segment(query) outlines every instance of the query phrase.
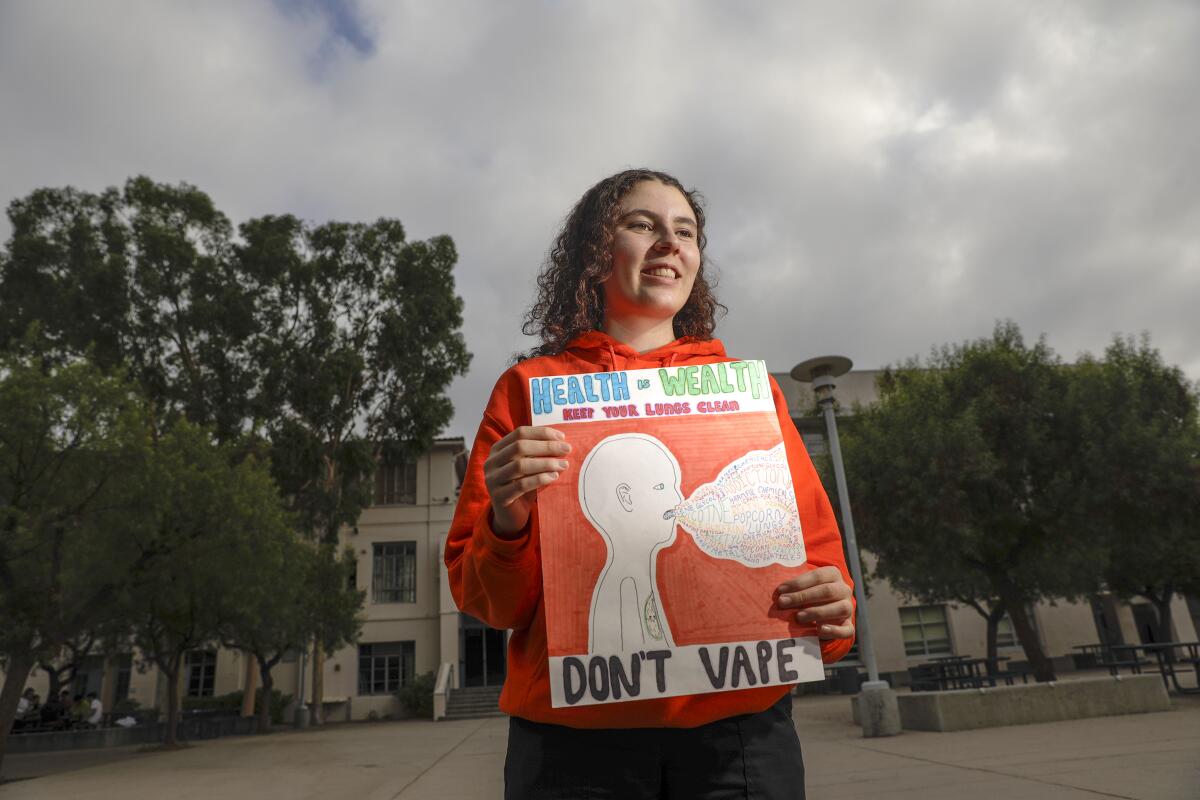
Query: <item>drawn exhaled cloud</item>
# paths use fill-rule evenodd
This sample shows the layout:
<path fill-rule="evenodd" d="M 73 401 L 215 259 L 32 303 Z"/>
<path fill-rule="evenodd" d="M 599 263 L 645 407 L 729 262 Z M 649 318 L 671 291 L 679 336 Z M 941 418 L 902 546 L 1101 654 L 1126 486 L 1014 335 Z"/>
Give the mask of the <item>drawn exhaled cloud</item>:
<path fill-rule="evenodd" d="M 754 567 L 776 563 L 786 566 L 800 566 L 806 559 L 800 522 L 783 443 L 771 449 L 751 451 L 727 465 L 711 483 L 704 484 L 674 510 L 675 520 L 708 556 L 729 559 Z"/>

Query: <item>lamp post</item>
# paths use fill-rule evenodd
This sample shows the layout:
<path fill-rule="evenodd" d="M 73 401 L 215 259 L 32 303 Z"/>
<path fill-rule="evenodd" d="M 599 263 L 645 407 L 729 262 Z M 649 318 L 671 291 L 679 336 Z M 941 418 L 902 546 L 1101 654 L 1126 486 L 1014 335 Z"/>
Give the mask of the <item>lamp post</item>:
<path fill-rule="evenodd" d="M 834 471 L 850 569 L 856 600 L 856 640 L 862 660 L 867 670 L 868 681 L 863 684 L 859 710 L 865 737 L 897 735 L 901 731 L 896 698 L 888 683 L 880 679 L 870 630 L 863 576 L 847 488 L 834 407 L 835 379 L 849 372 L 852 366 L 851 359 L 841 356 L 823 356 L 806 360 L 792 368 L 791 377 L 799 382 L 810 383 L 823 413 Z"/>

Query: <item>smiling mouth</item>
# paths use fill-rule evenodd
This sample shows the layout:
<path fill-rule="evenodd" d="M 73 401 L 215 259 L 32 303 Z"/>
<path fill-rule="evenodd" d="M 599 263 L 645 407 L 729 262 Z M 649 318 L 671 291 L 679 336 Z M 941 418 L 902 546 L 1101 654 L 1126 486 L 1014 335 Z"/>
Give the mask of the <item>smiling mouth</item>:
<path fill-rule="evenodd" d="M 657 266 L 642 270 L 642 274 L 647 276 L 673 279 L 678 277 L 678 273 L 674 268 L 667 266 Z"/>

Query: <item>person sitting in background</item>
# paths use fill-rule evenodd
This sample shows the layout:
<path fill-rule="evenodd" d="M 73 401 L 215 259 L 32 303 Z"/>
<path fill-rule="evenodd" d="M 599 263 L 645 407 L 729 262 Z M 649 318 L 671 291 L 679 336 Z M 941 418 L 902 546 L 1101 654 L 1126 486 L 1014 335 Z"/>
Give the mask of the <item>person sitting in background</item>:
<path fill-rule="evenodd" d="M 38 722 L 38 699 L 32 688 L 26 688 L 19 698 L 16 713 L 12 725 L 12 731 L 18 731 L 37 726 Z"/>
<path fill-rule="evenodd" d="M 53 696 L 43 705 L 39 712 L 41 727 L 52 730 L 60 730 L 66 727 L 67 702 L 69 701 L 69 693 L 64 690 L 57 697 Z"/>
<path fill-rule="evenodd" d="M 25 689 L 18 701 L 16 715 L 17 719 L 21 719 L 36 708 L 35 701 L 36 696 L 33 689 L 30 687 Z"/>
<path fill-rule="evenodd" d="M 86 721 L 89 726 L 94 727 L 99 727 L 103 718 L 103 706 L 95 692 L 91 692 L 87 696 L 90 712 Z"/>
<path fill-rule="evenodd" d="M 91 712 L 90 705 L 82 694 L 75 694 L 73 703 L 70 708 L 69 715 L 70 718 L 69 723 L 69 727 L 81 727 L 85 724 L 87 719 Z"/>

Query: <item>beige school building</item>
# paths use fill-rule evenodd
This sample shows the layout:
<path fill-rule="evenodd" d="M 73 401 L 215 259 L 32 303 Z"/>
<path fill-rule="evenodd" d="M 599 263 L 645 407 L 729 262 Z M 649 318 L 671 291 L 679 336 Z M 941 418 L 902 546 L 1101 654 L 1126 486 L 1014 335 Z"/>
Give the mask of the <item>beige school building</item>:
<path fill-rule="evenodd" d="M 366 593 L 361 641 L 329 656 L 324 665 L 324 709 L 327 720 L 355 720 L 401 714 L 396 691 L 418 674 L 440 671 L 452 676 L 452 686 L 499 686 L 504 681 L 506 635 L 458 612 L 450 595 L 442 555 L 467 457 L 463 438 L 442 438 L 417 462 L 379 467 L 374 502 L 342 537 L 358 557 L 355 584 Z M 982 617 L 972 609 L 946 604 L 927 605 L 907 600 L 882 583 L 871 586 L 868 611 L 880 671 L 899 685 L 907 682 L 907 668 L 939 654 L 984 655 L 986 626 Z M 1098 597 L 1089 602 L 1040 603 L 1032 609 L 1036 629 L 1044 647 L 1060 669 L 1073 669 L 1076 646 L 1099 642 L 1196 641 L 1200 607 L 1196 598 L 1175 598 L 1173 631 L 1159 631 L 1153 606 L 1143 602 L 1125 603 L 1111 597 Z M 126 697 L 144 707 L 162 707 L 167 689 L 159 671 L 138 664 L 135 653 L 113 658 L 92 657 L 77 677 L 73 691 L 99 693 L 106 709 Z M 215 647 L 191 653 L 181 679 L 186 696 L 215 696 L 243 689 L 247 679 L 246 657 L 239 652 Z M 788 399 L 791 415 L 811 453 L 825 452 L 823 421 L 808 414 L 814 405 L 808 389 L 784 374 L 775 374 Z M 875 371 L 854 371 L 838 380 L 837 397 L 842 404 L 875 400 Z M 300 694 L 302 657 L 297 653 L 274 668 L 275 686 L 287 695 Z M 1006 619 L 1000 630 L 1001 653 L 1019 661 L 1023 654 Z M 47 678 L 38 670 L 27 682 L 46 699 Z M 310 696 L 311 675 L 307 676 L 305 694 Z"/>

